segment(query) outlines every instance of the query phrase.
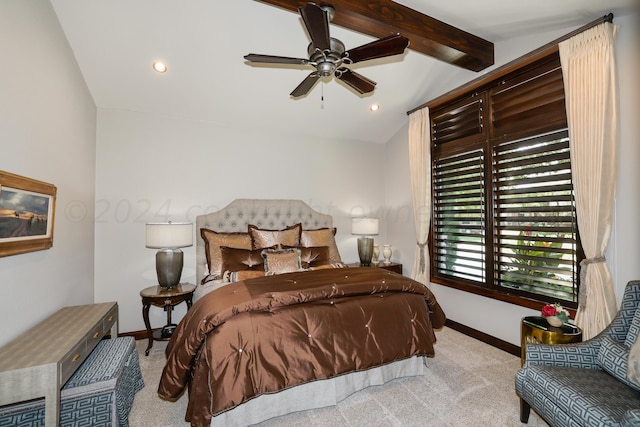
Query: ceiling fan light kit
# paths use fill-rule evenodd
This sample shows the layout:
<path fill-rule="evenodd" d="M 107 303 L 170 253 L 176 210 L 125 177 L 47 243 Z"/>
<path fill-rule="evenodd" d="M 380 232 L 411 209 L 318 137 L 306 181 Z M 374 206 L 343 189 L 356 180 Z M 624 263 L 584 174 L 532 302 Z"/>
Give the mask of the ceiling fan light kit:
<path fill-rule="evenodd" d="M 307 50 L 308 59 L 256 54 L 249 54 L 244 57 L 247 61 L 254 63 L 308 65 L 315 68 L 290 94 L 294 99 L 308 94 L 320 78 L 334 76 L 345 83 L 360 94 L 371 93 L 375 88 L 376 83 L 345 66 L 360 62 L 390 56 L 402 54 L 409 45 L 409 39 L 399 34 L 390 35 L 364 45 L 348 50 L 340 40 L 330 37 L 329 28 L 329 23 L 333 18 L 335 11 L 332 6 L 319 6 L 314 3 L 308 3 L 298 9 L 311 40 Z"/>

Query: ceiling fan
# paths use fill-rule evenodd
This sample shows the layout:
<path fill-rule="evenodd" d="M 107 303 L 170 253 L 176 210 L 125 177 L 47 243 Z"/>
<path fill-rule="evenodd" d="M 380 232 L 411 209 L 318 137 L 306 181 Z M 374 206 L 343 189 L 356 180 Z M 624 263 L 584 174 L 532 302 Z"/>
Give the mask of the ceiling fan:
<path fill-rule="evenodd" d="M 391 35 L 349 50 L 345 50 L 345 45 L 339 40 L 329 36 L 329 23 L 332 19 L 335 11 L 331 6 L 319 6 L 314 3 L 309 3 L 298 8 L 300 14 L 311 39 L 308 49 L 308 59 L 286 57 L 257 54 L 249 54 L 243 57 L 249 62 L 279 64 L 310 65 L 315 68 L 291 93 L 291 97 L 300 97 L 305 95 L 311 90 L 321 77 L 329 77 L 333 75 L 361 94 L 372 92 L 377 83 L 345 67 L 349 65 L 368 60 L 402 54 L 409 44 L 409 39 L 399 34 Z"/>

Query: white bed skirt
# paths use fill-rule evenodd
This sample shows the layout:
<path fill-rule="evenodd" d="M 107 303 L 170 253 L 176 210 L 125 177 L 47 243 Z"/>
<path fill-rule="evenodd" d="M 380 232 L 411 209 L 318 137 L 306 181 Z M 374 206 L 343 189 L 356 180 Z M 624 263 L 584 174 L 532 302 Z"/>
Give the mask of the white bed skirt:
<path fill-rule="evenodd" d="M 213 417 L 210 427 L 246 426 L 259 423 L 268 419 L 294 412 L 333 406 L 354 393 L 371 386 L 381 385 L 394 379 L 405 377 L 424 375 L 426 363 L 426 357 L 411 357 L 411 358 L 395 362 L 382 366 L 329 379 L 310 382 L 275 393 L 262 395 L 246 402 L 233 409 Z"/>

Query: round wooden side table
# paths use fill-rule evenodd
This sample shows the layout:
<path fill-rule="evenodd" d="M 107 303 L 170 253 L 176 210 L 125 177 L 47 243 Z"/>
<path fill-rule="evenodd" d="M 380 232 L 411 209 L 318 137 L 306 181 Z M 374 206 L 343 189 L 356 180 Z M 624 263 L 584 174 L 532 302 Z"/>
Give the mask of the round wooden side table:
<path fill-rule="evenodd" d="M 153 345 L 154 340 L 165 341 L 170 339 L 176 325 L 172 323 L 171 314 L 173 307 L 183 302 L 187 303 L 187 309 L 191 308 L 193 294 L 196 288 L 195 284 L 181 283 L 174 287 L 169 289 L 157 285 L 146 288 L 140 291 L 143 307 L 143 317 L 147 332 L 148 338 L 148 346 L 144 354 L 148 356 L 149 352 Z M 149 319 L 149 310 L 151 305 L 164 308 L 167 312 L 167 324 L 162 328 L 156 331 L 152 331 Z"/>
<path fill-rule="evenodd" d="M 522 318 L 521 324 L 521 364 L 523 367 L 526 359 L 526 344 L 562 344 L 582 342 L 582 331 L 579 327 L 566 323 L 559 327 L 555 327 L 548 324 L 547 320 L 541 316 L 529 316 Z"/>

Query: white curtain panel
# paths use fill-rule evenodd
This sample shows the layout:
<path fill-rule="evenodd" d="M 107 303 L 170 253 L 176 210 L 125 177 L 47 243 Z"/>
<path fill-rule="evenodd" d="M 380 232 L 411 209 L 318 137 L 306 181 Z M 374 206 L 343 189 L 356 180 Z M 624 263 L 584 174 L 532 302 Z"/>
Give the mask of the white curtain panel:
<path fill-rule="evenodd" d="M 586 258 L 581 264 L 581 281 L 576 323 L 583 331 L 583 339 L 594 337 L 609 324 L 617 312 L 617 305 L 610 271 L 605 259 L 605 255 L 611 235 L 617 171 L 618 119 L 618 100 L 614 46 L 618 27 L 610 23 L 603 23 L 560 43 L 559 50 L 563 74 L 570 141 L 571 159 L 579 229 Z"/>
<path fill-rule="evenodd" d="M 429 286 L 429 258 L 427 244 L 431 214 L 431 165 L 429 111 L 426 107 L 409 114 L 409 152 L 410 170 L 414 216 L 416 232 L 416 249 L 412 274 L 413 279 Z"/>

